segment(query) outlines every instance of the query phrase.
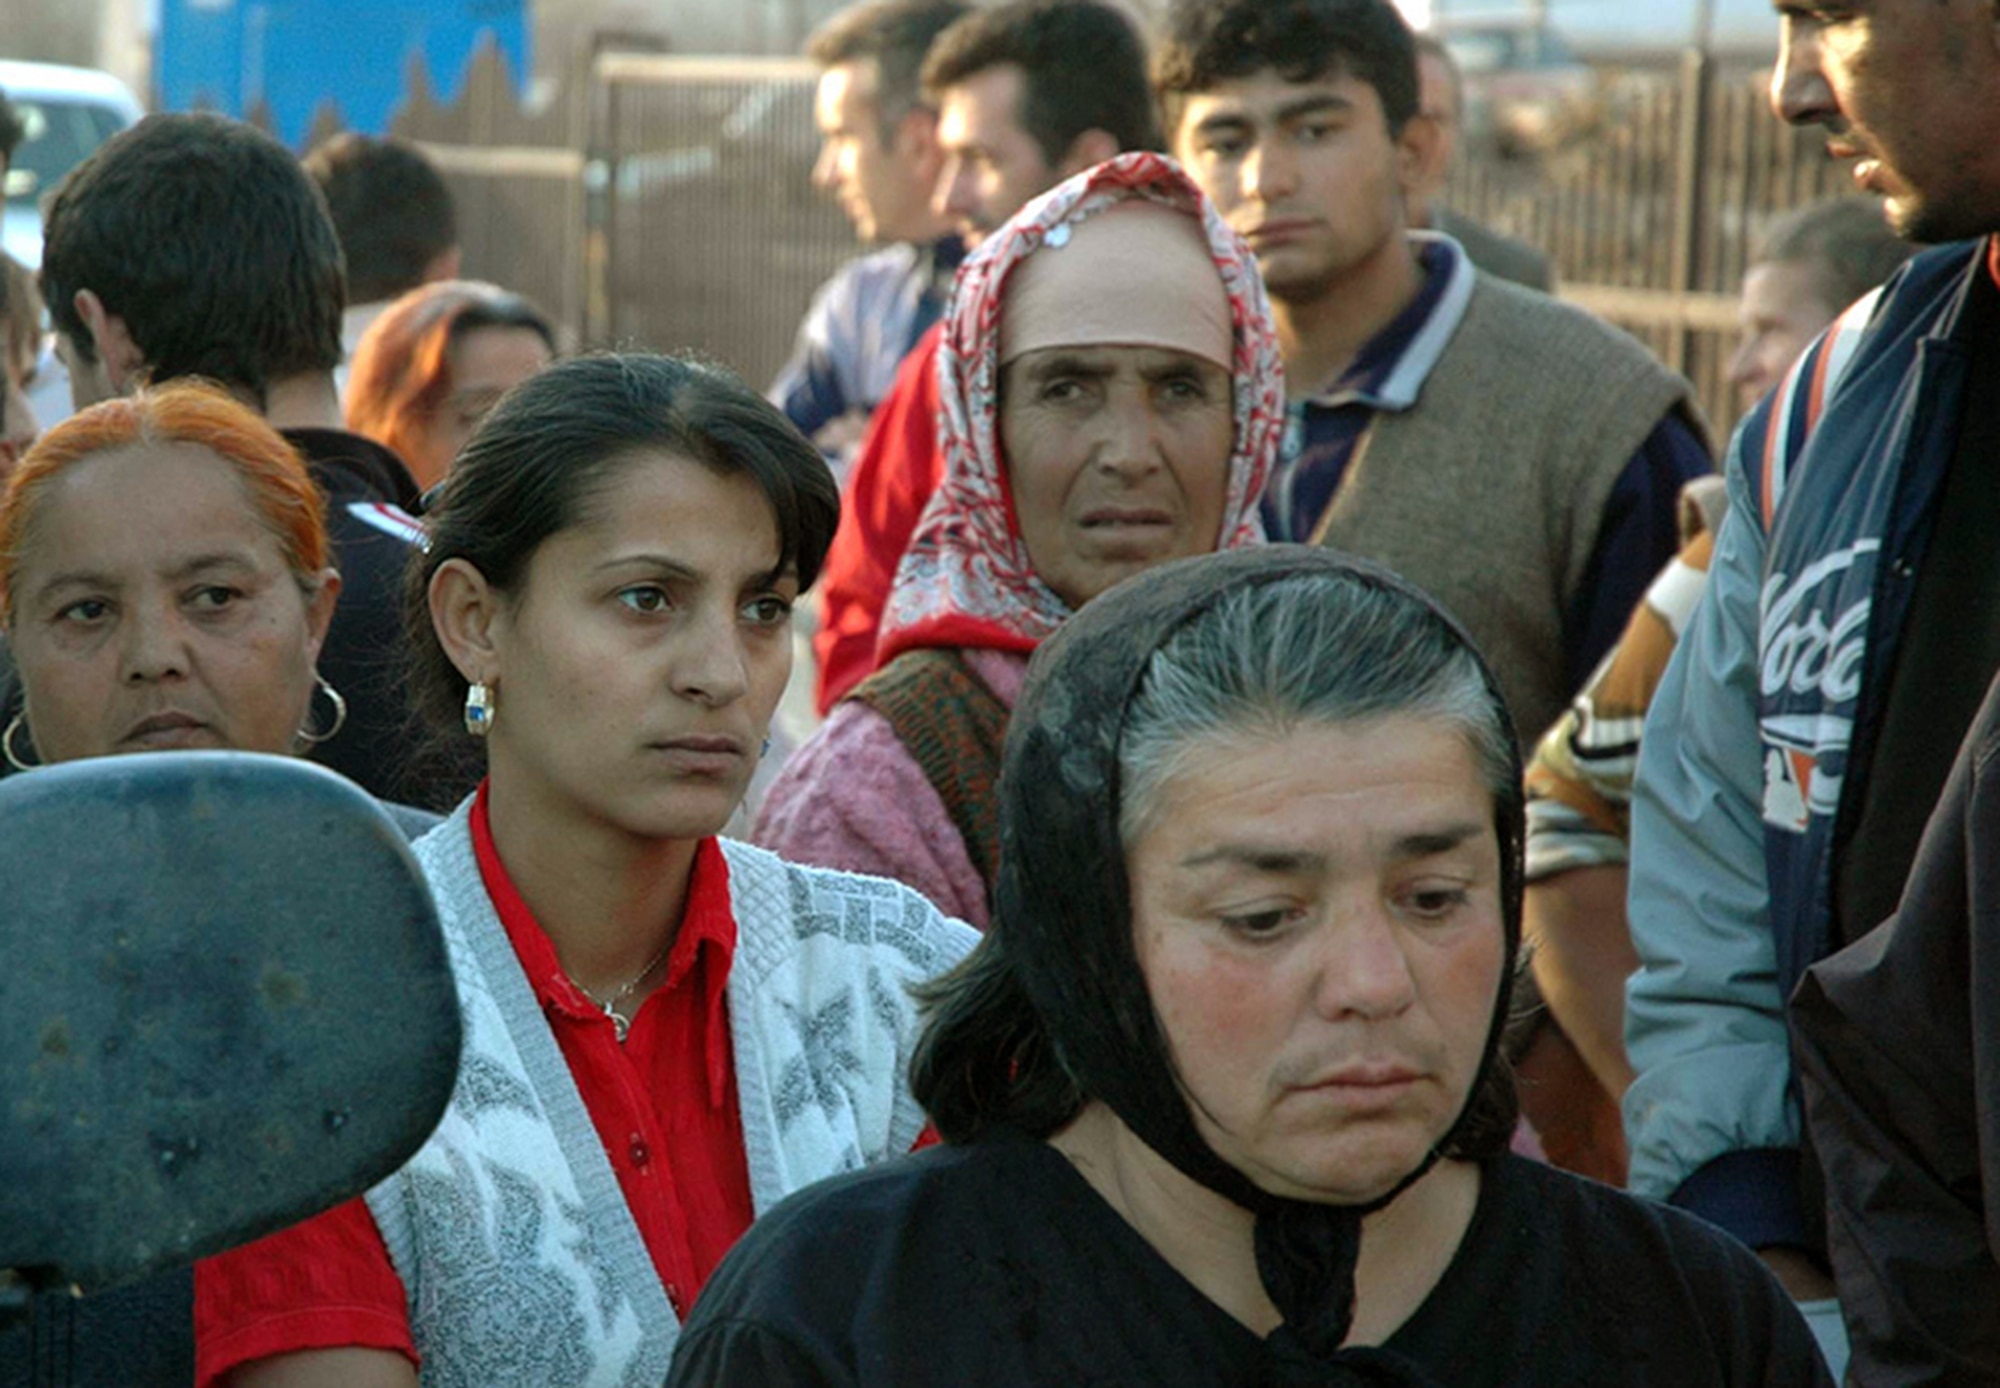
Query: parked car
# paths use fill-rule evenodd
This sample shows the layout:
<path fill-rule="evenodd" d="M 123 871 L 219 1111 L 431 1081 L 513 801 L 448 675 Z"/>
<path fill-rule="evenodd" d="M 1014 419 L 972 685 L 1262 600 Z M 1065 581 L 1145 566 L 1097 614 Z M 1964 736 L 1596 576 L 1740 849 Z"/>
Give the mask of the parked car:
<path fill-rule="evenodd" d="M 70 170 L 110 136 L 139 120 L 144 110 L 126 85 L 106 72 L 67 66 L 0 60 L 0 88 L 27 129 L 4 180 L 4 223 L 0 225 L 0 246 L 31 269 L 40 265 L 42 238 L 42 201 Z"/>

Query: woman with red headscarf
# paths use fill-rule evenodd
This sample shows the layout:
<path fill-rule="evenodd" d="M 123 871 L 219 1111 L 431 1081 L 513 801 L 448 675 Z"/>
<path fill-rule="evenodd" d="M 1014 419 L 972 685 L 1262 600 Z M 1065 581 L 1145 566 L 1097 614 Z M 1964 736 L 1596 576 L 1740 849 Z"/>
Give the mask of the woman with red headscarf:
<path fill-rule="evenodd" d="M 876 673 L 855 689 L 781 773 L 765 800 L 755 838 L 801 860 L 893 877 L 919 889 L 945 910 L 984 927 L 997 850 L 993 794 L 1002 737 L 1031 652 L 1076 610 L 1121 579 L 1170 559 L 1261 541 L 1256 505 L 1281 437 L 1284 382 L 1271 319 L 1253 258 L 1177 165 L 1160 155 L 1134 152 L 1082 173 L 1026 206 L 964 265 L 939 354 L 945 479 L 920 521 L 885 611 Z"/>

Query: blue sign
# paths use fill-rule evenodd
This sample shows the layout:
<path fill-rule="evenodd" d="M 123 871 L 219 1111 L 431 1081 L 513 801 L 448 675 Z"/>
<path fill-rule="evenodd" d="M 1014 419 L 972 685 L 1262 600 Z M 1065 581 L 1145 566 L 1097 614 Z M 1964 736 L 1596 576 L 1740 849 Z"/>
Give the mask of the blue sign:
<path fill-rule="evenodd" d="M 347 128 L 370 134 L 384 133 L 398 104 L 405 98 L 411 65 L 420 63 L 431 89 L 442 102 L 454 99 L 481 40 L 495 42 L 519 82 L 531 72 L 526 0 L 163 0 L 155 62 L 160 107 L 166 110 L 212 109 L 238 117 L 267 104 L 278 137 L 297 147 L 323 106 L 332 105 Z"/>

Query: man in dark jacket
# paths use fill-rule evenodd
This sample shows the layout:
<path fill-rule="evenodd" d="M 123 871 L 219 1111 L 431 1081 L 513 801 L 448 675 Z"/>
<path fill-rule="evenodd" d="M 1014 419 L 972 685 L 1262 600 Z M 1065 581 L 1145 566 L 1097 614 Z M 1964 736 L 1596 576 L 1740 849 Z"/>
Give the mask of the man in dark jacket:
<path fill-rule="evenodd" d="M 1792 1003 L 1806 1113 L 1826 1175 L 1830 1249 L 1853 1342 L 1856 1380 L 1873 1385 L 1990 1384 L 2000 1378 L 2000 1262 L 1983 1192 L 2000 1187 L 2000 1145 L 1992 1078 L 2000 1072 L 2000 971 L 1990 966 L 2000 888 L 2000 685 L 1995 686 L 1962 749 L 1943 799 L 1929 824 L 1897 912 L 1872 933 L 1809 969 Z"/>
<path fill-rule="evenodd" d="M 402 576 L 418 534 L 416 485 L 401 461 L 384 448 L 344 430 L 332 372 L 339 362 L 344 262 L 322 198 L 288 150 L 248 125 L 215 115 L 156 115 L 107 142 L 63 182 L 48 213 L 42 282 L 78 409 L 150 382 L 195 375 L 218 382 L 273 423 L 301 450 L 329 501 L 328 522 L 344 584 L 320 664 L 322 686 L 311 706 L 313 729 L 315 758 L 384 798 L 439 802 L 450 794 L 404 780 L 418 739 L 403 692 Z"/>
<path fill-rule="evenodd" d="M 1624 1100 L 1634 1186 L 1707 1216 L 1759 1250 L 1825 1327 L 1836 1289 L 1855 1339 L 1855 1382 L 1877 1383 L 1896 1350 L 1867 1308 L 1871 1282 L 1897 1273 L 1848 1239 L 1913 1236 L 1902 1215 L 1853 1217 L 1852 1165 L 1821 1144 L 1828 1189 L 1804 1152 L 1783 1001 L 1810 964 L 1871 929 L 1895 907 L 1923 828 L 2000 658 L 2000 569 L 1992 539 L 2000 520 L 2000 394 L 1976 384 L 2000 371 L 2000 298 L 1989 248 L 2000 223 L 2000 39 L 1991 5 L 1971 0 L 1876 0 L 1863 7 L 1786 6 L 1773 98 L 1784 119 L 1826 127 L 1831 154 L 1855 158 L 1859 186 L 1883 198 L 1892 227 L 1911 240 L 1951 243 L 1914 259 L 1878 297 L 1853 308 L 1746 421 L 1730 451 L 1730 511 L 1718 534 L 1709 584 L 1656 694 L 1642 744 L 1633 811 L 1631 929 L 1643 966 L 1628 988 L 1627 1039 L 1637 1078 Z M 1874 1015 L 1884 1029 L 1913 1028 L 1916 1019 L 1906 1008 Z M 1953 1273 L 1954 1297 L 1977 1299 L 1969 1266 Z"/>

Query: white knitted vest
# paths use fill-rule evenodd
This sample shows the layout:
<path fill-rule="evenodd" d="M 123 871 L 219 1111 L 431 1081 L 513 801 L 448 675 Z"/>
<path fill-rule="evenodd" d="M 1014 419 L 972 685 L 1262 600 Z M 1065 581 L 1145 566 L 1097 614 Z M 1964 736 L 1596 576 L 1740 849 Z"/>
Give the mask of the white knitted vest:
<path fill-rule="evenodd" d="M 466 1026 L 457 1086 L 441 1126 L 412 1160 L 366 1196 L 408 1296 L 409 1314 L 426 1388 L 658 1386 L 665 1378 L 679 1326 L 584 1104 L 481 880 L 470 836 L 468 803 L 414 847 L 439 905 Z M 739 942 L 725 990 L 753 1202 L 758 1214 L 803 1185 L 908 1150 L 925 1121 L 904 1080 L 918 1025 L 907 985 L 937 975 L 968 952 L 977 936 L 905 887 L 888 881 L 788 864 L 759 848 L 724 842 Z"/>

